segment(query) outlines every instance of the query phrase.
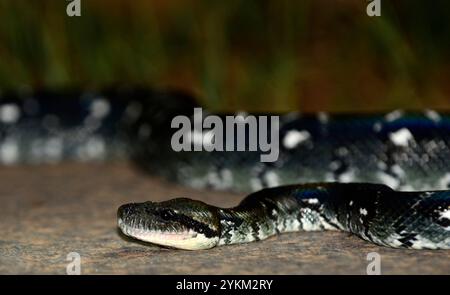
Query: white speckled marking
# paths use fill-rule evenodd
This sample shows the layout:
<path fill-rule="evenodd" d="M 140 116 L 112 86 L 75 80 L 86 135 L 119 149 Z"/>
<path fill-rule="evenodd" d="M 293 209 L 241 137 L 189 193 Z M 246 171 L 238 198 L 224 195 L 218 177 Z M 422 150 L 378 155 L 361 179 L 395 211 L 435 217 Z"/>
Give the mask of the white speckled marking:
<path fill-rule="evenodd" d="M 450 173 L 446 173 L 443 177 L 439 179 L 439 184 L 441 189 L 447 189 L 450 183 Z"/>
<path fill-rule="evenodd" d="M 439 122 L 441 120 L 441 116 L 436 111 L 432 110 L 425 110 L 425 116 L 435 122 Z"/>
<path fill-rule="evenodd" d="M 6 139 L 0 146 L 0 160 L 3 164 L 8 165 L 10 165 L 16 163 L 19 157 L 19 147 L 17 141 L 14 139 Z"/>
<path fill-rule="evenodd" d="M 99 137 L 91 137 L 93 138 L 89 138 L 85 144 L 81 146 L 79 146 L 77 152 L 78 156 L 81 161 L 93 160 L 97 160 L 101 159 L 104 155 L 106 150 L 105 143 L 103 139 Z"/>
<path fill-rule="evenodd" d="M 110 110 L 110 104 L 106 99 L 102 98 L 96 98 L 91 104 L 90 108 L 91 114 L 94 118 L 99 119 L 101 119 L 105 117 L 109 114 Z"/>
<path fill-rule="evenodd" d="M 15 104 L 10 103 L 12 104 L 5 104 L 0 107 L 0 121 L 7 124 L 12 124 L 16 122 L 17 122 L 20 117 L 20 111 L 19 107 Z"/>
<path fill-rule="evenodd" d="M 292 149 L 296 147 L 303 142 L 307 140 L 311 137 L 310 133 L 307 131 L 303 131 L 291 130 L 286 133 L 286 134 L 283 139 L 283 143 L 284 147 L 288 149 Z"/>
<path fill-rule="evenodd" d="M 440 219 L 445 218 L 450 220 L 450 209 L 448 209 L 442 212 L 441 213 Z"/>
<path fill-rule="evenodd" d="M 412 245 L 411 248 L 416 249 L 421 249 L 426 248 L 430 249 L 443 248 L 448 249 L 450 242 L 450 238 L 448 238 L 440 243 L 437 243 L 433 242 L 426 238 L 421 236 L 422 235 L 416 235 L 415 240 Z"/>
<path fill-rule="evenodd" d="M 389 134 L 390 141 L 391 140 L 395 145 L 399 146 L 402 146 L 407 147 L 409 144 L 412 139 L 413 141 L 413 136 L 410 131 L 406 128 L 403 128 Z"/>
<path fill-rule="evenodd" d="M 273 171 L 269 171 L 264 174 L 264 177 L 269 187 L 271 187 L 278 186 L 280 182 L 279 179 L 278 175 Z"/>
<path fill-rule="evenodd" d="M 318 204 L 319 202 L 320 201 L 316 198 L 308 198 L 310 199 L 305 199 L 304 201 L 309 204 Z"/>
<path fill-rule="evenodd" d="M 259 190 L 263 188 L 263 186 L 260 179 L 256 177 L 254 177 L 250 179 L 250 185 L 252 189 L 252 190 L 257 191 L 255 190 Z"/>
<path fill-rule="evenodd" d="M 339 176 L 339 181 L 344 183 L 348 183 L 354 181 L 355 177 L 355 171 L 353 170 L 349 170 L 344 173 L 340 175 Z"/>
<path fill-rule="evenodd" d="M 395 166 L 394 164 L 391 168 L 394 173 L 401 178 L 403 178 L 405 176 L 405 172 L 397 163 Z"/>
<path fill-rule="evenodd" d="M 378 178 L 381 182 L 382 183 L 387 185 L 394 189 L 396 189 L 398 188 L 400 184 L 399 180 L 388 174 L 383 172 L 377 172 L 377 176 Z"/>
<path fill-rule="evenodd" d="M 386 121 L 391 122 L 396 120 L 402 117 L 404 113 L 402 110 L 396 110 L 394 111 L 389 113 L 385 115 L 385 117 Z"/>

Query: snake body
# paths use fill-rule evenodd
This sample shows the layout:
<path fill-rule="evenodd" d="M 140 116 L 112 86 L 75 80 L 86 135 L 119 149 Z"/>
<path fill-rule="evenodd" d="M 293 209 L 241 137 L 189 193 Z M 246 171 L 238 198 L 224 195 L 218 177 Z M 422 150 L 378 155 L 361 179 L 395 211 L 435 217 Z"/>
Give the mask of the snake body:
<path fill-rule="evenodd" d="M 252 193 L 234 208 L 220 208 L 189 199 L 175 199 L 159 203 L 132 203 L 121 206 L 118 211 L 118 225 L 123 233 L 134 238 L 165 246 L 183 249 L 205 249 L 222 245 L 257 241 L 282 232 L 320 230 L 341 230 L 353 233 L 364 239 L 383 246 L 420 249 L 450 249 L 450 192 L 446 191 L 450 183 L 450 116 L 432 111 L 409 113 L 397 111 L 386 114 L 351 114 L 329 115 L 324 113 L 308 115 L 293 113 L 280 116 L 279 143 L 279 159 L 274 163 L 260 161 L 261 152 L 174 152 L 171 148 L 171 119 L 180 114 L 191 117 L 196 103 L 188 97 L 172 93 L 121 89 L 101 93 L 33 93 L 5 95 L 0 99 L 0 161 L 6 165 L 21 163 L 51 163 L 63 160 L 99 161 L 127 157 L 146 170 L 166 177 L 171 180 L 199 188 L 225 189 Z"/>
<path fill-rule="evenodd" d="M 176 199 L 159 203 L 148 202 L 137 204 L 125 204 L 118 209 L 118 225 L 125 234 L 144 241 L 187 250 L 208 249 L 216 246 L 259 241 L 279 233 L 297 231 L 341 230 L 353 233 L 364 239 L 380 245 L 399 248 L 430 249 L 448 249 L 450 244 L 450 220 L 441 216 L 442 208 L 450 205 L 450 192 L 445 191 L 419 193 L 415 192 L 397 192 L 384 185 L 361 183 L 320 183 L 314 184 L 285 186 L 263 189 L 248 196 L 236 207 L 228 209 L 214 207 L 201 202 L 188 199 Z"/>

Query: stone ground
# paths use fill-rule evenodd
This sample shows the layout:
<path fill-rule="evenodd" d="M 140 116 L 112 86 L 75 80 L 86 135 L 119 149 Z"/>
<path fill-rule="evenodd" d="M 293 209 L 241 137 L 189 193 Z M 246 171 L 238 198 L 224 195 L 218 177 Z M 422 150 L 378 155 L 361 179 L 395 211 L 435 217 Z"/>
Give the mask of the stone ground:
<path fill-rule="evenodd" d="M 335 232 L 297 233 L 285 234 L 256 243 L 215 248 L 210 250 L 196 251 L 169 250 L 131 240 L 118 233 L 116 226 L 116 210 L 121 203 L 149 200 L 159 201 L 174 197 L 183 196 L 199 199 L 219 206 L 234 206 L 244 195 L 222 192 L 202 191 L 181 187 L 144 174 L 125 163 L 101 164 L 69 164 L 27 167 L 0 167 L 0 274 L 66 274 L 66 260 L 68 252 L 78 252 L 81 256 L 81 270 L 83 274 L 365 274 L 368 262 L 365 257 L 371 252 L 378 252 L 381 256 L 381 268 L 383 274 L 450 274 L 450 251 L 432 251 L 400 250 L 377 247 L 348 234 Z"/>

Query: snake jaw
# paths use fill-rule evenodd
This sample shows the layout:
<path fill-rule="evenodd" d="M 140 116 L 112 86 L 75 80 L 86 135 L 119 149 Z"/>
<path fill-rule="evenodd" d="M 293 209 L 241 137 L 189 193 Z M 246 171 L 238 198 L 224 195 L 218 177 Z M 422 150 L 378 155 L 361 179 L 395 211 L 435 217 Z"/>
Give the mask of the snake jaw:
<path fill-rule="evenodd" d="M 154 230 L 150 230 L 135 228 L 128 226 L 120 219 L 118 219 L 118 225 L 122 232 L 126 235 L 139 240 L 162 246 L 171 247 L 186 250 L 198 250 L 211 248 L 217 245 L 219 238 L 208 238 L 204 235 L 191 230 L 179 231 L 175 232 Z"/>
<path fill-rule="evenodd" d="M 195 250 L 208 249 L 217 245 L 219 241 L 219 235 L 218 228 L 210 228 L 210 224 L 215 224 L 213 214 L 209 217 L 204 210 L 205 203 L 190 200 L 188 201 L 191 206 L 187 206 L 192 210 L 177 210 L 177 206 L 172 206 L 173 200 L 165 202 L 157 203 L 150 202 L 129 204 L 122 205 L 118 210 L 117 214 L 118 226 L 123 233 L 128 236 L 139 240 L 163 246 L 187 250 Z M 196 215 L 196 208 L 200 209 L 199 205 L 202 210 L 202 214 Z"/>

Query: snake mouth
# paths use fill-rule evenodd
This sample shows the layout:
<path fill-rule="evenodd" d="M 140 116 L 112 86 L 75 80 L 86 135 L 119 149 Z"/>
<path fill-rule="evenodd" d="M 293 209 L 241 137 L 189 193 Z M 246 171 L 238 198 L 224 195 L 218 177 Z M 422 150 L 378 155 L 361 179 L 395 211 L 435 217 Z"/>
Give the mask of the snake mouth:
<path fill-rule="evenodd" d="M 120 218 L 118 218 L 118 226 L 124 235 L 143 241 L 159 245 L 166 246 L 171 246 L 170 244 L 177 242 L 181 242 L 190 239 L 195 238 L 196 234 L 195 232 L 187 230 L 174 232 L 152 229 L 147 229 L 140 227 L 135 227 L 127 224 Z"/>
<path fill-rule="evenodd" d="M 161 246 L 187 250 L 191 250 L 208 249 L 214 247 L 218 242 L 218 237 L 208 237 L 203 234 L 179 224 L 175 224 L 167 221 L 161 220 L 147 211 L 143 212 L 140 208 L 141 204 L 127 204 L 119 207 L 117 214 L 117 224 L 123 234 L 132 238 L 142 241 L 147 242 Z"/>

